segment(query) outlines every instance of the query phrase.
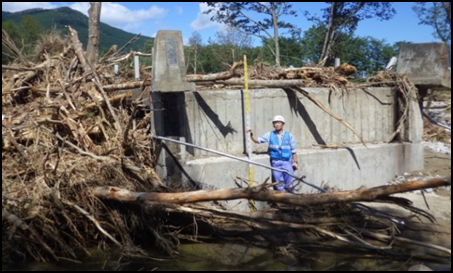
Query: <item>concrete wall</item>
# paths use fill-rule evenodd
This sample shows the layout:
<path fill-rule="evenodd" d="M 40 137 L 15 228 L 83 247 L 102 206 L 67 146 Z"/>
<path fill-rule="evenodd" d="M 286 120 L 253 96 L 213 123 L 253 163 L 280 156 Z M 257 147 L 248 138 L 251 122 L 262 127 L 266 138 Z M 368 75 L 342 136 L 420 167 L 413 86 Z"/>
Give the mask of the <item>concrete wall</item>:
<path fill-rule="evenodd" d="M 319 186 L 323 183 L 342 189 L 353 189 L 363 186 L 370 187 L 384 184 L 397 175 L 416 170 L 423 169 L 423 148 L 420 144 L 423 131 L 421 115 L 415 98 L 411 99 L 409 116 L 397 142 L 386 143 L 395 130 L 399 114 L 396 95 L 390 88 L 371 88 L 364 90 L 349 90 L 346 94 L 322 88 L 304 88 L 308 92 L 341 117 L 348 121 L 362 136 L 368 147 L 363 146 L 359 139 L 347 128 L 320 109 L 303 95 L 280 89 L 264 89 L 250 90 L 251 116 L 251 126 L 257 136 L 273 129 L 271 121 L 274 115 L 281 114 L 286 118 L 285 129 L 291 131 L 296 137 L 300 168 L 296 175 L 306 175 L 308 181 Z M 246 144 L 244 107 L 243 103 L 244 93 L 240 90 L 214 90 L 208 91 L 153 94 L 153 98 L 164 111 L 156 113 L 156 134 L 165 136 L 229 154 L 246 158 L 245 150 Z M 189 186 L 197 185 L 202 188 L 226 188 L 235 187 L 240 178 L 248 179 L 248 164 L 198 149 L 168 143 L 168 149 L 162 151 L 158 171 L 170 183 L 180 183 L 185 180 Z M 269 164 L 266 144 L 253 144 L 253 160 L 265 164 Z M 270 175 L 270 170 L 260 167 L 254 167 L 255 180 L 262 183 Z M 318 144 L 340 144 L 348 147 L 337 149 L 321 149 Z M 298 191 L 307 192 L 313 190 L 305 185 Z M 246 203 L 242 203 L 242 209 L 246 209 Z"/>
<path fill-rule="evenodd" d="M 323 149 L 319 148 L 298 150 L 299 162 L 299 169 L 294 173 L 298 176 L 306 175 L 308 181 L 319 186 L 324 183 L 346 190 L 356 189 L 361 186 L 370 187 L 382 185 L 382 181 L 390 181 L 397 174 L 401 174 L 410 169 L 421 168 L 419 158 L 423 157 L 423 148 L 421 144 L 395 144 L 382 144 L 372 145 L 367 148 L 356 144 L 347 149 Z M 193 180 L 211 185 L 212 189 L 230 188 L 235 187 L 235 180 L 238 176 L 248 180 L 248 164 L 223 157 L 211 157 L 186 162 L 187 173 Z M 272 175 L 270 170 L 260 166 L 254 166 L 254 177 L 257 182 L 263 182 Z M 269 164 L 269 157 L 265 155 L 254 155 L 251 160 L 264 164 Z M 301 186 L 303 192 L 315 190 L 308 186 Z"/>
<path fill-rule="evenodd" d="M 261 135 L 273 129 L 271 121 L 274 115 L 280 114 L 284 116 L 286 120 L 285 129 L 291 132 L 297 137 L 297 148 L 310 148 L 320 144 L 351 144 L 360 143 L 359 138 L 349 129 L 323 111 L 303 95 L 280 89 L 260 89 L 250 91 L 251 127 L 256 135 Z M 187 121 L 184 125 L 187 139 L 191 139 L 194 144 L 235 155 L 242 155 L 245 150 L 245 132 L 243 99 L 244 93 L 240 90 L 218 90 L 189 93 L 184 93 Z M 343 94 L 320 88 L 304 88 L 321 102 L 341 117 L 348 121 L 361 135 L 366 143 L 384 143 L 394 131 L 396 122 L 394 96 L 390 88 L 377 88 L 365 90 L 352 90 Z M 206 152 L 199 150 L 191 150 L 189 154 L 196 158 L 211 156 Z M 266 145 L 254 146 L 256 152 L 264 152 L 268 149 Z"/>

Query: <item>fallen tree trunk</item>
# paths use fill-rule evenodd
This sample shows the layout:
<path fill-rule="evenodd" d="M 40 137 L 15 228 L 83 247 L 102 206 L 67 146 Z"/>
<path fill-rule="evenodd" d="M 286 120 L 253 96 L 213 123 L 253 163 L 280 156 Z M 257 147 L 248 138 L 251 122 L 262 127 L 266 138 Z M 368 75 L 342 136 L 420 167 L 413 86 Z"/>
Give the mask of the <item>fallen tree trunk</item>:
<path fill-rule="evenodd" d="M 127 98 L 132 97 L 133 94 L 132 91 L 130 91 L 125 93 L 116 95 L 109 98 L 110 103 L 116 103 L 122 100 Z M 93 102 L 88 104 L 84 107 L 87 109 L 92 109 L 97 107 L 97 103 Z M 101 100 L 103 101 L 97 102 L 103 106 L 106 104 L 105 101 Z"/>
<path fill-rule="evenodd" d="M 186 80 L 190 82 L 209 81 L 224 80 L 232 78 L 236 74 L 235 72 L 238 67 L 244 63 L 241 62 L 235 62 L 232 67 L 228 71 L 214 74 L 202 75 L 188 75 L 186 76 Z"/>
<path fill-rule="evenodd" d="M 91 69 L 86 60 L 84 55 L 82 43 L 79 41 L 78 36 L 78 32 L 74 29 L 69 26 L 66 26 L 68 29 L 70 33 L 70 37 L 74 51 L 77 57 L 85 72 L 87 73 L 91 71 Z"/>
<path fill-rule="evenodd" d="M 255 86 L 275 88 L 281 88 L 294 86 L 303 85 L 307 83 L 307 80 L 249 80 L 248 83 L 249 86 Z M 240 78 L 242 79 L 231 79 L 223 81 L 216 81 L 216 84 L 237 85 L 244 85 L 244 79 Z"/>
<path fill-rule="evenodd" d="M 131 202 L 147 201 L 178 204 L 211 201 L 242 199 L 249 199 L 302 206 L 307 206 L 331 203 L 357 202 L 362 201 L 372 201 L 393 194 L 443 186 L 451 185 L 451 176 L 449 177 L 432 179 L 424 181 L 416 181 L 395 185 L 381 186 L 368 189 L 363 189 L 317 194 L 292 194 L 284 192 L 274 191 L 268 191 L 266 185 L 248 188 L 228 189 L 209 191 L 205 190 L 177 193 L 137 192 L 133 192 L 128 190 L 115 187 L 94 187 L 93 192 L 96 197 L 113 200 Z"/>

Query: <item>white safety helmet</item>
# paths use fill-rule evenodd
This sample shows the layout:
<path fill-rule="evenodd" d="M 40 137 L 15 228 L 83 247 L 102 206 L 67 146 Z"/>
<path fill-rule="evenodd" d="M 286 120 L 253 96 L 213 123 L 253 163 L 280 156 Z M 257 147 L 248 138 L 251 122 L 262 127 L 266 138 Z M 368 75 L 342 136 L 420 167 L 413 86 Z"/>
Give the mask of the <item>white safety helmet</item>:
<path fill-rule="evenodd" d="M 276 122 L 281 121 L 279 122 L 285 123 L 285 121 L 283 117 L 284 116 L 278 115 L 277 115 L 273 118 L 272 122 Z"/>

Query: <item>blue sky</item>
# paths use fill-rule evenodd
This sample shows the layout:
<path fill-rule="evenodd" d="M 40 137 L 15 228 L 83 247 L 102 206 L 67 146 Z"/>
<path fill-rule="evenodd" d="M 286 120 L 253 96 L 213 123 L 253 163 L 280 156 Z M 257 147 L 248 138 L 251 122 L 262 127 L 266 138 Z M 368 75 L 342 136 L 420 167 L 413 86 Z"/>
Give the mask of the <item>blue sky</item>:
<path fill-rule="evenodd" d="M 209 20 L 209 16 L 203 14 L 206 6 L 197 2 L 172 2 L 168 3 L 158 2 L 103 2 L 101 13 L 101 21 L 113 26 L 135 34 L 140 33 L 144 35 L 153 37 L 160 30 L 181 30 L 184 41 L 188 40 L 194 31 L 198 31 L 203 39 L 203 43 L 207 43 L 209 37 L 214 38 L 216 31 L 221 30 L 225 27 Z M 407 41 L 417 43 L 423 43 L 436 41 L 432 34 L 434 30 L 429 26 L 418 25 L 419 20 L 412 9 L 414 2 L 393 2 L 397 13 L 392 20 L 382 22 L 372 19 L 361 21 L 355 34 L 359 36 L 370 36 L 392 44 L 398 41 Z M 2 10 L 14 12 L 32 8 L 44 8 L 48 9 L 67 6 L 87 14 L 90 2 L 2 2 Z M 321 9 L 327 6 L 324 2 L 294 2 L 293 7 L 300 15 L 296 17 L 289 17 L 284 19 L 298 26 L 304 31 L 311 27 L 312 23 L 307 21 L 303 15 L 304 11 L 308 11 L 312 14 L 322 15 Z"/>

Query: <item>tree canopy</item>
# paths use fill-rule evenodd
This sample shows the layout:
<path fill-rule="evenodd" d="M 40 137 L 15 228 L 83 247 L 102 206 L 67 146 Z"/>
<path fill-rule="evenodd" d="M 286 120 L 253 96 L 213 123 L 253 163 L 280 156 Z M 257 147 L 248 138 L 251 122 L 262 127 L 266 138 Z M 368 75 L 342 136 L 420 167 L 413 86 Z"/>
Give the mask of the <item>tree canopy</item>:
<path fill-rule="evenodd" d="M 332 57 L 331 52 L 333 46 L 338 39 L 341 33 L 347 33 L 352 34 L 356 29 L 360 21 L 373 18 L 376 18 L 380 20 L 388 20 L 392 18 L 396 12 L 391 2 L 325 2 L 331 5 L 323 10 L 323 17 L 319 18 L 306 13 L 309 20 L 317 22 L 320 25 L 326 25 L 326 31 L 321 53 L 320 60 L 325 60 Z"/>
<path fill-rule="evenodd" d="M 201 2 L 207 4 L 209 8 L 205 13 L 206 14 L 212 15 L 211 20 L 219 22 L 236 28 L 250 34 L 255 35 L 263 40 L 270 39 L 273 41 L 273 47 L 269 48 L 275 57 L 275 65 L 280 66 L 279 29 L 288 29 L 291 31 L 298 28 L 294 25 L 283 21 L 280 18 L 284 15 L 297 16 L 296 12 L 292 9 L 292 5 L 288 2 Z"/>
<path fill-rule="evenodd" d="M 434 28 L 433 36 L 445 42 L 451 42 L 451 2 L 416 2 L 413 8 L 418 17 L 420 21 L 420 24 L 430 26 Z"/>

